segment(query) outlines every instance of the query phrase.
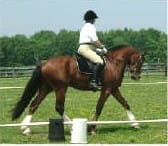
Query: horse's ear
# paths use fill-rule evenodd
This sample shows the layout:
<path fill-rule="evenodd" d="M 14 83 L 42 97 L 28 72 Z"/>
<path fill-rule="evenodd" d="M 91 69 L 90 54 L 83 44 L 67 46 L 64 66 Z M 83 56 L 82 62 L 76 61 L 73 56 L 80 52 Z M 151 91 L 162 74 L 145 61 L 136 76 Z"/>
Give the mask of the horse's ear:
<path fill-rule="evenodd" d="M 147 53 L 147 51 L 145 51 L 141 53 L 141 56 L 144 57 Z"/>
<path fill-rule="evenodd" d="M 144 56 L 148 53 L 147 52 L 146 50 L 144 51 L 143 51 L 141 55 Z"/>
<path fill-rule="evenodd" d="M 145 57 L 146 53 L 147 54 L 145 50 L 144 52 L 142 52 L 140 56 L 142 60 L 143 59 L 144 61 Z"/>

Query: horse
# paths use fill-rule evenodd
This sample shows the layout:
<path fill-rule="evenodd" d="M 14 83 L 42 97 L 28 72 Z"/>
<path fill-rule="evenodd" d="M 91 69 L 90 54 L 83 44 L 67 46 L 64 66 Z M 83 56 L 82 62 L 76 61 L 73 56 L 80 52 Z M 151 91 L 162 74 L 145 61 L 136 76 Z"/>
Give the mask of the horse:
<path fill-rule="evenodd" d="M 50 92 L 55 91 L 56 94 L 55 111 L 59 113 L 66 122 L 71 120 L 66 114 L 64 110 L 65 96 L 68 86 L 82 90 L 91 90 L 89 87 L 89 83 L 91 79 L 91 75 L 82 73 L 78 71 L 76 59 L 77 58 L 68 56 L 59 56 L 54 58 L 49 59 L 43 62 L 37 66 L 28 82 L 20 99 L 15 106 L 12 113 L 12 120 L 16 119 L 24 112 L 25 108 L 29 105 L 28 115 L 23 119 L 22 124 L 26 124 L 30 123 L 33 115 L 41 103 L 44 99 Z M 130 46 L 125 45 L 121 45 L 109 49 L 107 53 L 104 57 L 106 64 L 104 69 L 101 73 L 100 77 L 101 79 L 102 87 L 100 91 L 100 96 L 97 102 L 95 114 L 93 116 L 91 120 L 93 121 L 97 121 L 100 115 L 107 98 L 111 95 L 119 102 L 126 111 L 130 121 L 133 121 L 132 126 L 135 128 L 139 128 L 139 123 L 137 122 L 135 117 L 131 110 L 130 106 L 121 94 L 119 88 L 121 85 L 124 75 L 124 71 L 127 65 L 129 69 L 132 79 L 136 80 L 140 80 L 141 67 L 143 63 L 144 59 L 144 52 L 142 52 L 137 49 Z M 21 126 L 21 129 L 25 135 L 29 135 L 31 132 L 29 126 Z M 89 125 L 88 130 L 91 134 L 95 134 L 96 130 L 96 125 Z"/>

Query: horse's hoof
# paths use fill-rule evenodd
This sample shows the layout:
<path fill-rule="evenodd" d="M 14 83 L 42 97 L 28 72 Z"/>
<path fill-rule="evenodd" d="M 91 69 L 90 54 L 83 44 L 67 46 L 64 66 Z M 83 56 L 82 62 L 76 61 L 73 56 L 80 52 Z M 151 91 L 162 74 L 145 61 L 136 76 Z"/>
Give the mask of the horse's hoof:
<path fill-rule="evenodd" d="M 94 130 L 89 133 L 92 135 L 96 135 L 96 132 Z"/>
<path fill-rule="evenodd" d="M 135 129 L 139 129 L 140 127 L 139 128 L 139 123 L 134 123 L 130 125 Z"/>
<path fill-rule="evenodd" d="M 31 134 L 30 128 L 25 129 L 22 133 L 23 135 L 30 136 Z"/>
<path fill-rule="evenodd" d="M 29 127 L 27 126 L 22 126 L 19 128 L 23 131 L 27 129 Z"/>
<path fill-rule="evenodd" d="M 90 127 L 87 129 L 87 130 L 90 135 L 95 135 L 96 134 L 95 130 Z"/>

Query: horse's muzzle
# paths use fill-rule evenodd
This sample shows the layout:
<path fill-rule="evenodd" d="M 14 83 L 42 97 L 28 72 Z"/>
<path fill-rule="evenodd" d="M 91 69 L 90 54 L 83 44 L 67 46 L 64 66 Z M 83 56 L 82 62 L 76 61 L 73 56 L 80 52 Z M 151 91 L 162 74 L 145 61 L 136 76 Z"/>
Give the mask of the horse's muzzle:
<path fill-rule="evenodd" d="M 139 80 L 141 78 L 140 74 L 131 74 L 131 79 L 135 80 Z"/>

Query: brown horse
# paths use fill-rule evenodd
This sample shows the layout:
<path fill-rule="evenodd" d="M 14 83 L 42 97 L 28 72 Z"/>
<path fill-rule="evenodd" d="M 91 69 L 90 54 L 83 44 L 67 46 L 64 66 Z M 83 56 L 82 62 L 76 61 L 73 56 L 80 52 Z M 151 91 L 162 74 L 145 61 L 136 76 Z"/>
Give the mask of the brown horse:
<path fill-rule="evenodd" d="M 89 82 L 91 78 L 91 76 L 87 74 L 80 73 L 77 68 L 77 64 L 75 58 L 64 56 L 60 56 L 62 57 L 53 58 L 46 61 L 36 68 L 26 87 L 20 100 L 15 107 L 12 116 L 13 121 L 20 116 L 35 95 L 36 93 L 36 96 L 30 105 L 28 115 L 24 119 L 22 123 L 29 123 L 31 120 L 34 113 L 42 101 L 51 91 L 55 91 L 56 97 L 55 109 L 66 121 L 71 119 L 65 114 L 64 109 L 65 95 L 68 87 L 70 86 L 78 89 L 85 90 L 90 90 L 89 86 Z M 111 93 L 117 101 L 126 109 L 128 116 L 129 120 L 134 121 L 133 125 L 136 129 L 138 127 L 138 123 L 137 123 L 133 114 L 131 111 L 130 107 L 119 91 L 119 88 L 121 85 L 124 74 L 125 67 L 128 65 L 130 69 L 131 77 L 136 80 L 140 78 L 140 70 L 143 63 L 144 53 L 141 52 L 131 47 L 124 45 L 118 46 L 110 49 L 105 57 L 106 63 L 105 69 L 101 72 L 101 80 L 102 86 L 100 96 L 98 100 L 95 113 L 92 119 L 96 121 L 100 115 L 105 102 Z M 21 128 L 24 134 L 30 134 L 30 129 L 26 126 L 22 126 Z M 95 125 L 91 125 L 93 126 L 89 127 L 91 133 L 95 133 Z"/>

